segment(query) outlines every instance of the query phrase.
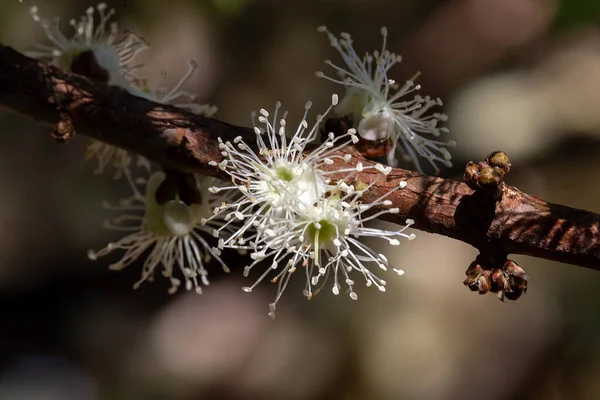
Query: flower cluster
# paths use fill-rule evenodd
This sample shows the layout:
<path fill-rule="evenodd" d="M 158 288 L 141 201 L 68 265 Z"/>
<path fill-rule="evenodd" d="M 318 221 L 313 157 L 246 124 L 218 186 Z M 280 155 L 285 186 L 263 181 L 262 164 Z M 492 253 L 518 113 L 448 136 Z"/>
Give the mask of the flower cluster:
<path fill-rule="evenodd" d="M 304 117 L 292 135 L 288 138 L 286 116 L 279 116 L 280 103 L 276 105 L 272 120 L 266 110 L 261 110 L 257 121 L 252 115 L 258 153 L 240 137 L 228 142 L 219 141 L 225 159 L 220 164 L 212 163 L 230 176 L 234 185 L 211 188 L 213 193 L 229 190 L 242 193 L 242 197 L 231 203 L 226 203 L 214 210 L 214 216 L 203 220 L 205 224 L 216 218 L 222 218 L 227 222 L 213 232 L 219 239 L 217 251 L 227 248 L 248 250 L 253 262 L 244 269 L 245 277 L 263 260 L 269 260 L 268 267 L 252 285 L 244 288 L 248 293 L 270 274 L 272 283 L 278 282 L 276 298 L 270 305 L 270 316 L 274 318 L 276 306 L 294 273 L 300 268 L 306 277 L 305 297 L 310 298 L 319 292 L 330 276 L 333 280 L 332 292 L 338 295 L 344 283 L 350 297 L 357 300 L 352 273 L 362 274 L 367 286 L 374 285 L 384 292 L 386 282 L 375 274 L 372 267 L 387 270 L 390 266 L 385 256 L 377 253 L 359 241 L 360 237 L 373 237 L 385 240 L 392 245 L 398 245 L 401 237 L 411 240 L 416 236 L 404 232 L 414 222 L 410 220 L 398 230 L 391 231 L 365 227 L 365 223 L 386 213 L 399 213 L 398 208 L 389 208 L 392 202 L 385 197 L 407 185 L 404 181 L 380 198 L 368 203 L 362 202 L 362 197 L 378 180 L 368 183 L 360 181 L 360 172 L 369 169 L 375 169 L 384 180 L 392 168 L 380 165 L 366 166 L 339 151 L 342 146 L 359 141 L 355 130 L 351 129 L 344 135 L 336 137 L 330 133 L 323 143 L 308 152 L 308 145 L 316 139 L 321 122 L 338 100 L 334 94 L 330 108 L 309 129 L 306 117 L 311 104 L 306 104 Z M 222 235 L 233 221 L 242 226 L 231 235 Z M 334 169 L 330 168 L 337 162 L 345 167 Z M 394 269 L 398 274 L 403 274 L 402 270 Z"/>
<path fill-rule="evenodd" d="M 176 276 L 178 269 L 182 273 L 186 289 L 201 293 L 201 284 L 208 284 L 205 265 L 212 257 L 227 270 L 224 263 L 202 236 L 213 225 L 203 225 L 199 222 L 212 214 L 213 208 L 232 199 L 231 194 L 217 195 L 209 192 L 208 188 L 219 184 L 217 179 L 195 176 L 195 189 L 199 194 L 199 202 L 186 203 L 176 196 L 161 204 L 156 200 L 157 191 L 165 179 L 165 174 L 156 172 L 147 179 L 133 180 L 131 166 L 132 156 L 125 150 L 93 140 L 86 150 L 85 157 L 98 160 L 97 173 L 102 173 L 109 165 L 116 168 L 115 178 L 126 177 L 133 192 L 132 196 L 124 200 L 117 206 L 105 204 L 108 209 L 123 211 L 125 214 L 105 223 L 105 227 L 130 233 L 126 236 L 97 252 L 89 251 L 89 257 L 95 259 L 105 256 L 118 249 L 125 250 L 124 254 L 119 261 L 111 265 L 111 269 L 122 269 L 149 253 L 144 260 L 142 276 L 135 286 L 146 280 L 152 280 L 156 269 L 162 269 L 162 274 L 171 281 L 171 294 L 181 285 L 182 280 Z M 103 2 L 94 7 L 88 8 L 78 22 L 75 18 L 69 22 L 75 31 L 69 38 L 61 32 L 58 17 L 52 21 L 40 18 L 37 7 L 32 7 L 30 11 L 33 18 L 43 29 L 51 45 L 37 44 L 38 51 L 30 52 L 29 56 L 52 62 L 62 69 L 84 75 L 91 79 L 123 88 L 132 94 L 162 104 L 169 104 L 195 113 L 212 116 L 217 107 L 196 103 L 194 94 L 186 92 L 183 88 L 197 68 L 197 64 L 191 60 L 187 72 L 171 90 L 165 86 L 166 72 L 162 73 L 156 85 L 151 86 L 139 75 L 144 64 L 133 64 L 134 59 L 141 50 L 149 48 L 149 44 L 140 37 L 130 32 L 120 33 L 116 23 L 109 22 L 115 12 Z M 137 165 L 150 171 L 150 162 L 140 156 Z M 219 226 L 222 222 L 216 219 L 210 223 Z M 141 191 L 139 185 L 146 187 Z"/>
<path fill-rule="evenodd" d="M 295 272 L 305 277 L 304 296 L 311 300 L 329 281 L 334 295 L 345 291 L 351 299 L 357 300 L 357 278 L 385 292 L 387 283 L 378 273 L 390 269 L 401 276 L 405 272 L 392 266 L 385 257 L 362 242 L 362 238 L 378 238 L 393 246 L 400 245 L 400 239 L 413 240 L 415 235 L 406 231 L 415 221 L 409 220 L 397 229 L 381 229 L 367 226 L 368 222 L 385 214 L 399 214 L 389 196 L 407 186 L 403 180 L 376 199 L 364 195 L 383 180 L 388 180 L 393 167 L 362 162 L 342 148 L 365 140 L 391 140 L 394 146 L 387 163 L 394 165 L 396 150 L 402 147 L 420 170 L 419 155 L 435 166 L 439 163 L 450 165 L 447 147 L 454 144 L 433 139 L 448 131 L 437 124 L 446 116 L 425 113 L 441 101 L 415 96 L 410 100 L 402 99 L 420 88 L 411 79 L 401 88 L 387 77 L 388 70 L 401 59 L 386 49 L 386 30 L 382 51 L 360 58 L 355 54 L 349 34 L 342 34 L 340 40 L 323 28 L 347 65 L 344 69 L 328 62 L 343 78 L 335 79 L 320 73 L 316 75 L 345 86 L 347 94 L 339 105 L 337 95 L 333 95 L 330 107 L 310 127 L 307 118 L 312 103 L 306 104 L 302 121 L 290 131 L 279 102 L 271 114 L 263 109 L 252 117 L 255 137 L 248 138 L 237 137 L 231 141 L 217 138 L 223 161 L 210 163 L 221 176 L 228 175 L 229 181 L 188 174 L 152 172 L 149 161 L 139 156 L 138 164 L 148 177 L 133 179 L 132 157 L 127 151 L 94 141 L 86 150 L 86 157 L 98 160 L 96 172 L 101 173 L 109 166 L 117 168 L 115 177 L 125 177 L 133 193 L 117 205 L 105 204 L 106 208 L 124 213 L 104 223 L 107 228 L 127 233 L 98 251 L 90 251 L 88 255 L 93 260 L 121 251 L 121 257 L 109 267 L 118 271 L 137 261 L 142 261 L 142 274 L 134 289 L 160 272 L 170 281 L 169 293 L 174 293 L 181 286 L 201 294 L 203 285 L 208 285 L 206 264 L 212 259 L 228 272 L 220 254 L 228 248 L 247 253 L 250 259 L 242 274 L 247 277 L 263 266 L 267 266 L 244 291 L 250 292 L 265 279 L 277 284 L 277 291 L 268 313 L 273 318 L 278 303 Z M 175 106 L 194 113 L 212 116 L 217 107 L 195 103 L 195 96 L 183 89 L 198 66 L 191 60 L 187 72 L 171 90 L 165 85 L 166 71 L 154 86 L 139 74 L 144 64 L 133 64 L 136 54 L 149 47 L 145 40 L 130 32 L 121 34 L 110 20 L 115 11 L 101 3 L 87 9 L 83 17 L 70 21 L 75 33 L 69 38 L 61 32 L 58 19 L 51 21 L 40 18 L 37 7 L 31 9 L 32 17 L 43 29 L 51 44 L 41 46 L 31 56 L 47 60 L 64 69 L 107 84 L 121 87 L 133 95 L 162 104 Z M 324 119 L 333 108 L 341 116 L 351 115 L 358 126 L 345 132 L 327 132 L 317 141 Z"/>
<path fill-rule="evenodd" d="M 346 89 L 346 95 L 335 111 L 341 116 L 351 115 L 354 122 L 358 123 L 357 131 L 362 138 L 375 141 L 391 139 L 392 148 L 388 155 L 387 163 L 395 167 L 397 150 L 404 153 L 407 158 L 412 161 L 419 171 L 423 172 L 419 158 L 425 158 L 434 168 L 437 175 L 439 171 L 438 163 L 450 167 L 451 156 L 447 149 L 456 145 L 454 141 L 444 141 L 436 139 L 449 130 L 439 124 L 447 119 L 446 115 L 428 112 L 432 107 L 443 105 L 441 100 L 414 94 L 421 88 L 414 81 L 416 77 L 408 80 L 401 86 L 387 76 L 390 68 L 402 60 L 400 56 L 386 49 L 387 29 L 382 27 L 383 44 L 381 51 L 374 51 L 373 54 L 367 53 L 361 58 L 354 49 L 351 36 L 344 32 L 338 38 L 324 27 L 319 27 L 319 31 L 327 34 L 331 44 L 341 55 L 345 68 L 339 66 L 328 60 L 325 62 L 339 74 L 339 78 L 331 77 L 319 71 L 316 76 L 343 85 Z M 413 99 L 406 99 L 411 94 Z"/>
<path fill-rule="evenodd" d="M 210 234 L 215 227 L 223 223 L 216 218 L 206 225 L 200 222 L 211 215 L 214 208 L 225 202 L 233 200 L 234 192 L 224 195 L 216 195 L 207 189 L 219 184 L 218 179 L 195 175 L 195 184 L 201 202 L 187 205 L 177 196 L 161 204 L 157 199 L 157 192 L 165 180 L 165 174 L 161 172 L 150 173 L 148 178 L 139 178 L 134 180 L 129 171 L 125 170 L 125 176 L 132 190 L 133 194 L 115 206 L 106 203 L 104 208 L 125 213 L 113 219 L 105 221 L 104 227 L 129 233 L 118 241 L 109 243 L 106 247 L 98 251 L 88 251 L 88 257 L 94 260 L 107 255 L 116 250 L 125 250 L 124 255 L 116 262 L 110 265 L 110 269 L 121 270 L 140 258 L 147 252 L 150 252 L 144 262 L 141 279 L 133 286 L 135 290 L 143 281 L 152 281 L 157 269 L 162 269 L 162 274 L 172 283 L 168 293 L 174 293 L 181 284 L 181 280 L 174 275 L 179 271 L 184 278 L 186 290 L 195 290 L 198 294 L 202 293 L 201 285 L 208 285 L 206 263 L 214 258 L 227 273 L 229 270 L 218 254 L 212 251 L 208 242 L 203 238 L 202 232 Z"/>

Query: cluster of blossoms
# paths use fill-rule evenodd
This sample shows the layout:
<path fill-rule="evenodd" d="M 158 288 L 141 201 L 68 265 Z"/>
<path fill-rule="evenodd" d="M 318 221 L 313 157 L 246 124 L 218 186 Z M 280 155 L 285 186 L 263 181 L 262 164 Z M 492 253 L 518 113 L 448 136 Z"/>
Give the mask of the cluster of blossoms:
<path fill-rule="evenodd" d="M 331 45 L 342 57 L 345 67 L 341 67 L 328 60 L 324 61 L 338 73 L 339 78 L 331 77 L 319 71 L 316 76 L 343 85 L 347 93 L 334 112 L 341 116 L 351 116 L 357 125 L 358 134 L 364 139 L 374 141 L 391 140 L 392 147 L 386 162 L 394 167 L 397 163 L 396 152 L 403 152 L 407 159 L 413 162 L 417 169 L 421 172 L 420 158 L 427 160 L 435 170 L 435 174 L 439 173 L 438 163 L 448 167 L 452 166 L 450 152 L 446 149 L 457 144 L 453 141 L 442 141 L 437 138 L 448 132 L 447 128 L 438 125 L 447 119 L 445 114 L 427 112 L 433 107 L 442 105 L 441 98 L 433 99 L 428 96 L 424 97 L 415 94 L 421 87 L 414 82 L 415 77 L 407 81 L 401 86 L 388 77 L 389 70 L 402 60 L 400 56 L 386 49 L 387 39 L 387 28 L 382 28 L 383 43 L 381 51 L 374 50 L 373 54 L 367 53 L 361 58 L 354 49 L 351 36 L 343 32 L 339 38 L 322 26 L 317 31 L 327 33 Z M 408 95 L 413 95 L 412 99 L 407 99 Z"/>
<path fill-rule="evenodd" d="M 338 100 L 334 94 L 330 108 L 309 128 L 306 118 L 312 103 L 306 104 L 304 117 L 290 138 L 287 134 L 286 115 L 279 117 L 279 102 L 270 120 L 268 111 L 261 109 L 257 124 L 254 114 L 253 121 L 258 153 L 240 136 L 228 142 L 219 141 L 224 157 L 222 163 L 212 163 L 231 177 L 233 185 L 226 187 L 212 187 L 212 192 L 232 191 L 241 192 L 243 196 L 236 201 L 215 208 L 215 216 L 202 221 L 207 223 L 218 217 L 228 221 L 213 233 L 219 239 L 217 251 L 227 248 L 248 250 L 253 262 L 244 268 L 244 275 L 248 276 L 253 268 L 268 259 L 268 267 L 251 286 L 243 287 L 249 293 L 270 274 L 272 283 L 278 282 L 276 298 L 270 305 L 270 316 L 274 318 L 276 305 L 286 288 L 292 275 L 300 269 L 307 279 L 304 294 L 309 299 L 319 292 L 329 277 L 333 279 L 332 293 L 338 295 L 344 283 L 350 297 L 356 301 L 355 282 L 351 274 L 363 275 L 367 286 L 375 285 L 380 291 L 385 291 L 386 282 L 372 271 L 373 267 L 385 270 L 391 268 L 385 256 L 374 251 L 358 239 L 366 237 L 382 238 L 392 245 L 398 245 L 400 236 L 412 240 L 416 236 L 404 232 L 414 221 L 410 220 L 399 230 L 391 231 L 365 227 L 365 223 L 386 213 L 398 214 L 399 208 L 389 208 L 391 201 L 386 199 L 391 193 L 406 186 L 405 180 L 373 202 L 361 202 L 363 194 L 381 179 L 385 179 L 392 169 L 383 165 L 365 166 L 350 155 L 339 153 L 340 148 L 358 141 L 354 128 L 341 136 L 328 135 L 325 141 L 310 151 L 306 147 L 315 140 L 322 121 Z M 360 180 L 359 174 L 366 169 L 375 169 L 380 176 L 368 183 Z M 234 221 L 242 226 L 232 234 L 222 235 Z M 331 170 L 335 160 L 345 167 Z M 380 210 L 368 216 L 364 215 L 370 210 Z M 401 269 L 393 269 L 399 274 L 404 274 Z"/>
<path fill-rule="evenodd" d="M 92 260 L 105 256 L 117 249 L 125 251 L 121 259 L 110 265 L 111 269 L 121 270 L 146 255 L 141 278 L 133 287 L 137 288 L 143 281 L 152 280 L 158 268 L 171 284 L 169 292 L 174 293 L 182 282 L 176 275 L 181 274 L 185 282 L 185 289 L 202 293 L 201 284 L 208 285 L 206 265 L 209 260 L 214 259 L 228 270 L 219 256 L 213 253 L 209 244 L 203 237 L 211 227 L 199 224 L 202 219 L 211 215 L 214 207 L 232 199 L 227 196 L 211 194 L 207 189 L 219 184 L 217 180 L 200 176 L 194 176 L 194 189 L 198 192 L 199 203 L 185 204 L 176 193 L 158 204 L 157 192 L 165 179 L 165 174 L 160 172 L 150 173 L 150 163 L 140 156 L 137 164 L 149 178 L 134 179 L 132 175 L 132 156 L 125 150 L 94 140 L 86 150 L 86 158 L 96 160 L 98 164 L 95 173 L 102 173 L 108 167 L 115 167 L 115 178 L 126 177 L 133 192 L 132 196 L 123 200 L 116 206 L 105 204 L 106 208 L 123 212 L 125 214 L 104 223 L 107 228 L 127 232 L 126 236 L 98 251 L 90 251 L 88 255 Z M 197 69 L 197 64 L 191 60 L 187 72 L 171 90 L 165 86 L 166 72 L 162 73 L 158 82 L 152 86 L 140 75 L 144 64 L 134 64 L 134 59 L 141 51 L 149 48 L 149 44 L 142 38 L 130 32 L 120 33 L 116 23 L 110 23 L 115 9 L 108 10 L 104 2 L 94 7 L 89 7 L 79 21 L 73 19 L 69 22 L 75 31 L 70 38 L 61 33 L 58 17 L 52 21 L 40 18 L 37 6 L 30 9 L 32 17 L 43 29 L 51 45 L 37 44 L 38 51 L 27 53 L 33 57 L 48 61 L 65 70 L 82 74 L 92 79 L 123 88 L 132 94 L 158 103 L 173 105 L 195 113 L 211 116 L 216 112 L 216 107 L 195 102 L 195 96 L 182 89 Z M 219 224 L 218 218 L 212 223 Z M 100 17 L 95 20 L 96 12 Z"/>
<path fill-rule="evenodd" d="M 412 240 L 416 235 L 405 232 L 415 221 L 409 220 L 398 229 L 390 230 L 367 227 L 366 223 L 385 214 L 399 214 L 388 197 L 408 184 L 403 180 L 378 198 L 368 200 L 364 194 L 382 180 L 388 180 L 392 167 L 379 164 L 364 164 L 357 158 L 343 151 L 343 147 L 356 144 L 360 140 L 393 142 L 388 165 L 395 165 L 396 151 L 402 148 L 420 170 L 419 157 L 424 157 L 437 169 L 436 163 L 450 165 L 450 156 L 446 148 L 455 144 L 432 139 L 447 131 L 437 123 L 446 119 L 443 114 L 425 114 L 442 101 L 416 96 L 411 100 L 401 100 L 420 88 L 411 79 L 400 88 L 386 74 L 401 58 L 385 49 L 387 32 L 383 29 L 384 43 L 381 51 L 359 58 L 354 51 L 350 36 L 343 33 L 339 39 L 323 28 L 342 57 L 348 69 L 327 62 L 343 77 L 337 80 L 320 72 L 316 75 L 345 86 L 347 96 L 338 104 L 338 96 L 333 94 L 331 105 L 310 127 L 307 118 L 311 103 L 307 103 L 303 118 L 296 128 L 288 132 L 285 113 L 281 114 L 279 102 L 271 114 L 263 109 L 252 115 L 255 138 L 236 137 L 233 141 L 218 140 L 223 159 L 210 164 L 230 179 L 226 182 L 197 175 L 183 183 L 161 172 L 153 172 L 149 162 L 140 157 L 137 164 L 144 172 L 144 178 L 133 178 L 132 158 L 127 151 L 93 141 L 85 155 L 98 161 L 97 173 L 116 166 L 116 178 L 125 176 L 133 194 L 115 206 L 106 204 L 107 208 L 125 213 L 105 223 L 108 228 L 126 232 L 126 236 L 98 251 L 89 251 L 89 257 L 93 260 L 119 250 L 125 254 L 109 268 L 119 270 L 143 259 L 142 275 L 134 287 L 151 280 L 158 270 L 170 281 L 172 294 L 184 283 L 184 288 L 202 293 L 202 285 L 208 285 L 206 264 L 212 259 L 229 271 L 221 257 L 223 250 L 230 249 L 249 254 L 249 263 L 242 273 L 247 277 L 263 264 L 266 268 L 245 291 L 250 292 L 265 279 L 277 284 L 277 292 L 268 314 L 274 318 L 277 304 L 295 272 L 305 276 L 304 295 L 310 300 L 330 280 L 332 293 L 338 295 L 344 290 L 352 300 L 357 298 L 355 278 L 361 275 L 366 285 L 386 291 L 386 281 L 375 272 L 390 269 L 400 275 L 405 272 L 390 265 L 386 257 L 361 242 L 361 238 L 379 238 L 393 246 L 399 245 L 402 238 Z M 155 86 L 151 86 L 139 74 L 144 64 L 132 64 L 135 56 L 150 45 L 132 33 L 120 34 L 115 23 L 108 24 L 114 12 L 101 3 L 88 9 L 80 20 L 70 21 L 75 33 L 69 39 L 60 32 L 58 19 L 51 22 L 39 17 L 37 7 L 31 8 L 31 14 L 44 30 L 53 45 L 41 45 L 31 56 L 51 61 L 57 66 L 124 89 L 135 95 L 158 103 L 174 105 L 194 113 L 212 116 L 216 107 L 195 103 L 195 97 L 182 89 L 198 66 L 191 60 L 188 71 L 172 89 L 165 88 L 166 72 Z M 317 139 L 326 117 L 333 108 L 339 116 L 351 116 L 358 126 L 341 133 L 326 132 L 319 144 Z M 97 10 L 99 17 L 98 23 L 93 19 Z"/>

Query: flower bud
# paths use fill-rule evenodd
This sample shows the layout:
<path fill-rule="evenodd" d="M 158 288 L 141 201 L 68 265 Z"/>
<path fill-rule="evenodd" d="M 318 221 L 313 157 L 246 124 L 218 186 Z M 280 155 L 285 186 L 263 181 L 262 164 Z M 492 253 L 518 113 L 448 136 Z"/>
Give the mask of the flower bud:
<path fill-rule="evenodd" d="M 485 167 L 479 171 L 479 176 L 477 182 L 479 187 L 485 189 L 490 189 L 497 188 L 501 184 L 502 180 L 502 175 L 499 170 L 493 167 Z"/>
<path fill-rule="evenodd" d="M 497 168 L 501 170 L 503 174 L 510 172 L 511 164 L 507 155 L 507 154 L 501 151 L 495 151 L 488 156 L 486 160 L 489 165 Z"/>
<path fill-rule="evenodd" d="M 464 176 L 463 178 L 465 182 L 471 189 L 476 190 L 478 189 L 479 169 L 476 163 L 471 161 L 467 163 L 465 169 Z"/>

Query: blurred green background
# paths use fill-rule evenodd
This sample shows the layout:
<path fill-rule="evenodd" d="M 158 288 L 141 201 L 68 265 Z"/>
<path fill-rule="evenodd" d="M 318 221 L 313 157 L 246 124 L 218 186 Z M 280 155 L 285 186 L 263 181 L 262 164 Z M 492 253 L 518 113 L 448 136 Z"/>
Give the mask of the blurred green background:
<path fill-rule="evenodd" d="M 248 283 L 239 273 L 246 260 L 231 259 L 232 275 L 211 269 L 211 284 L 201 296 L 183 292 L 167 295 L 168 282 L 159 279 L 132 291 L 141 269 L 134 265 L 121 272 L 107 271 L 108 260 L 88 261 L 85 253 L 119 237 L 101 228 L 102 219 L 113 216 L 100 206 L 103 199 L 114 202 L 130 193 L 124 183 L 91 174 L 95 165 L 82 163 L 86 139 L 80 136 L 63 146 L 55 145 L 48 127 L 12 114 L 0 113 L 0 126 L 5 140 L 0 150 L 2 192 L 0 208 L 0 399 L 20 400 L 155 399 L 600 399 L 600 272 L 526 257 L 514 257 L 530 276 L 529 292 L 516 302 L 501 303 L 492 294 L 480 296 L 463 287 L 464 272 L 477 253 L 465 243 L 416 231 L 418 239 L 394 249 L 382 248 L 395 265 L 407 272 L 402 278 L 389 274 L 387 294 L 360 287 L 358 302 L 325 291 L 308 303 L 301 294 L 302 278 L 286 291 L 274 322 L 266 316 L 276 288 L 266 283 L 250 295 L 239 289 Z M 381 48 L 380 26 L 389 27 L 389 48 L 405 57 L 390 76 L 400 82 L 420 70 L 423 93 L 443 97 L 452 138 L 459 143 L 453 154 L 456 167 L 441 172 L 442 176 L 460 180 L 464 163 L 500 149 L 508 152 L 514 164 L 507 183 L 550 201 L 600 212 L 600 3 L 596 0 L 402 0 L 315 0 L 295 1 L 224 0 L 108 1 L 115 8 L 120 28 L 132 30 L 149 40 L 153 48 L 141 55 L 150 82 L 166 70 L 170 84 L 176 83 L 192 57 L 201 66 L 187 88 L 220 108 L 217 117 L 231 123 L 249 125 L 251 110 L 271 109 L 278 99 L 290 113 L 289 124 L 296 124 L 308 99 L 314 101 L 314 114 L 327 107 L 332 93 L 343 94 L 341 88 L 313 76 L 326 59 L 339 60 L 324 35 L 315 32 L 318 25 L 353 34 L 358 53 Z M 32 1 L 2 0 L 0 36 L 2 42 L 25 52 L 46 39 L 29 14 Z M 95 3 L 55 0 L 37 3 L 44 17 L 60 15 L 68 32 L 67 21 Z"/>

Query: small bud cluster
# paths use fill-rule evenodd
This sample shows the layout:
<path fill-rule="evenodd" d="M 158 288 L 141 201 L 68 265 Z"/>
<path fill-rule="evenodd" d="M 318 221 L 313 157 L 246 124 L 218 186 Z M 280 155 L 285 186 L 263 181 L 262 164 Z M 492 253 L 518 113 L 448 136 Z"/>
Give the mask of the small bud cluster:
<path fill-rule="evenodd" d="M 488 156 L 485 161 L 481 161 L 478 163 L 471 161 L 466 165 L 464 175 L 464 181 L 471 189 L 480 191 L 489 195 L 498 200 L 502 197 L 503 190 L 505 186 L 504 181 L 504 177 L 510 170 L 511 164 L 507 155 L 501 151 L 495 151 Z"/>
<path fill-rule="evenodd" d="M 484 257 L 481 253 L 466 271 L 467 278 L 463 283 L 473 291 L 478 291 L 481 295 L 490 292 L 497 293 L 498 298 L 504 302 L 504 298 L 511 300 L 517 300 L 527 289 L 528 278 L 523 269 L 515 262 L 504 257 Z M 485 160 L 477 163 L 471 161 L 465 166 L 464 179 L 466 184 L 472 189 L 479 193 L 493 212 L 496 202 L 501 200 L 505 188 L 504 177 L 510 170 L 511 164 L 507 154 L 501 151 L 494 151 Z"/>
<path fill-rule="evenodd" d="M 492 263 L 480 256 L 469 266 L 466 272 L 467 277 L 463 284 L 473 291 L 478 291 L 481 295 L 490 292 L 497 294 L 498 298 L 503 302 L 505 298 L 511 300 L 517 300 L 521 295 L 527 291 L 528 277 L 523 269 L 514 261 L 508 259 L 501 263 Z"/>

